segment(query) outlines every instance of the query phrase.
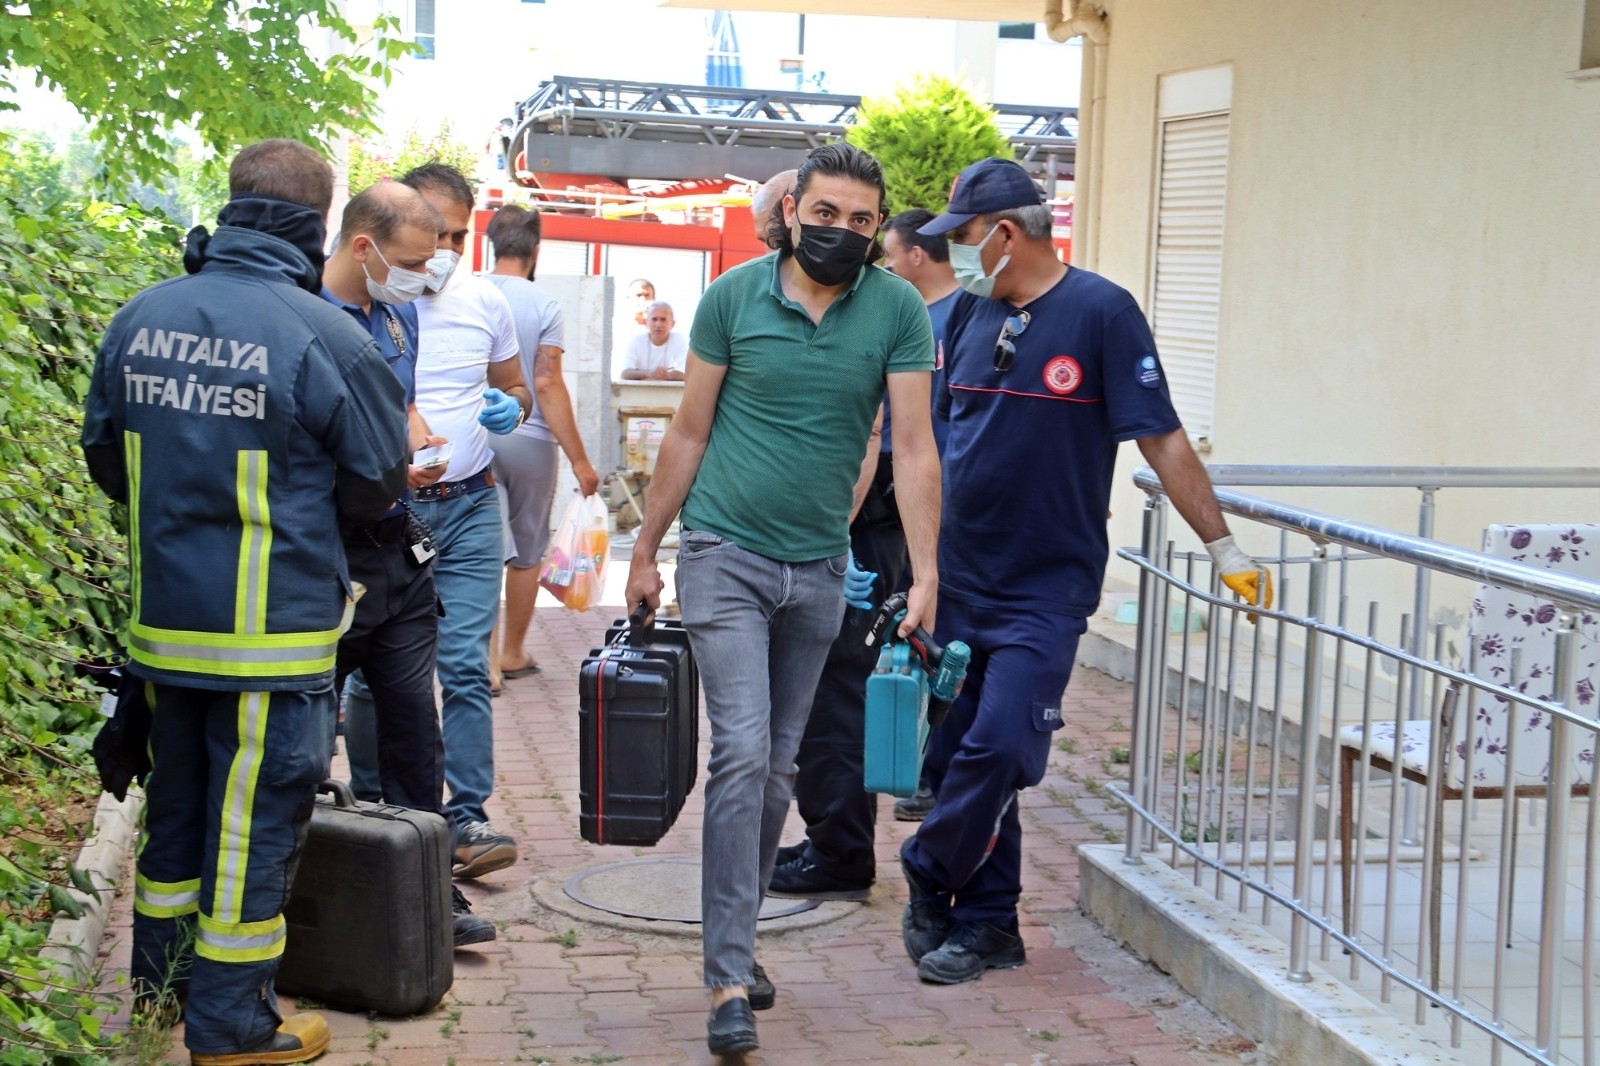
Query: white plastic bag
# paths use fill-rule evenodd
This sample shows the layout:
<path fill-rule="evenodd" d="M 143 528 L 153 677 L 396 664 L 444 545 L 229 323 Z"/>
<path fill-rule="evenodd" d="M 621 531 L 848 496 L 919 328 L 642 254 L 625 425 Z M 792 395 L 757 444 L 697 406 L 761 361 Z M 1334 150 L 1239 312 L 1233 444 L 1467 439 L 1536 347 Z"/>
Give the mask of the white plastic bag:
<path fill-rule="evenodd" d="M 604 586 L 604 575 L 609 553 L 606 506 L 598 494 L 584 498 L 576 489 L 553 536 L 541 566 L 540 584 L 569 609 L 582 611 L 599 602 Z"/>

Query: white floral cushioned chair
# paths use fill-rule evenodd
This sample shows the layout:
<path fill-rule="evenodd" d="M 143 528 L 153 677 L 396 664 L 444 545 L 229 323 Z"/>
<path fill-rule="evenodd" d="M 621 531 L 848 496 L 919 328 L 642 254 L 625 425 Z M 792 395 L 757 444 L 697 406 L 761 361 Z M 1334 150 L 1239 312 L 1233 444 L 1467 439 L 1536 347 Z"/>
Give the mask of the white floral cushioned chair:
<path fill-rule="evenodd" d="M 1359 723 L 1340 730 L 1337 738 L 1341 756 L 1341 806 L 1339 816 L 1346 934 L 1353 927 L 1350 916 L 1354 770 L 1363 757 L 1378 770 L 1393 774 L 1397 760 L 1403 777 L 1429 788 L 1439 827 L 1443 801 L 1462 799 L 1465 793 L 1467 714 L 1456 714 L 1460 685 L 1449 686 L 1440 718 L 1450 743 L 1436 749 L 1429 719 L 1402 723 L 1397 746 L 1395 721 L 1373 722 L 1369 738 Z M 1555 606 L 1522 592 L 1479 584 L 1468 621 L 1468 641 L 1478 647 L 1480 676 L 1507 687 L 1512 683 L 1512 655 L 1520 653 L 1516 690 L 1533 697 L 1552 700 L 1557 613 Z M 1543 712 L 1476 690 L 1469 713 L 1475 716 L 1471 787 L 1474 798 L 1504 798 L 1509 750 L 1512 797 L 1543 796 L 1548 791 L 1550 722 Z M 1484 552 L 1494 556 L 1600 581 L 1600 524 L 1559 525 L 1492 525 L 1485 531 Z M 1596 718 L 1600 676 L 1600 619 L 1587 613 L 1579 618 L 1575 670 L 1578 713 Z M 1593 732 L 1572 736 L 1574 794 L 1588 794 L 1596 752 Z M 1443 832 L 1435 832 L 1432 861 L 1435 865 L 1430 921 L 1435 989 L 1438 977 L 1440 876 Z"/>

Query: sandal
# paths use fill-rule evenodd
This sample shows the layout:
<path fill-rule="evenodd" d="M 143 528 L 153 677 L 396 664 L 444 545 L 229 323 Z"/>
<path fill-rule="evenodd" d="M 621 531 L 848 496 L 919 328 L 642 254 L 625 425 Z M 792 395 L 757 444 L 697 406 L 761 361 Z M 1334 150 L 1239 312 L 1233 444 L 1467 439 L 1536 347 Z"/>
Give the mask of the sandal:
<path fill-rule="evenodd" d="M 540 665 L 530 658 L 523 666 L 509 669 L 502 667 L 501 674 L 504 679 L 514 679 L 528 676 L 542 672 Z"/>

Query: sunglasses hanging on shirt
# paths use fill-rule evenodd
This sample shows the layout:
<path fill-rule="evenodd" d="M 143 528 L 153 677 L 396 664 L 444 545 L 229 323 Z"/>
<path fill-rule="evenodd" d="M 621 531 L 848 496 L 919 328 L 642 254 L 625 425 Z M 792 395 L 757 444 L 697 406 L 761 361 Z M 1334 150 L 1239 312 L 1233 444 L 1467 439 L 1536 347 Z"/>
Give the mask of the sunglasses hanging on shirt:
<path fill-rule="evenodd" d="M 993 369 L 995 373 L 1003 373 L 1009 369 L 1015 357 L 1015 346 L 1013 341 L 1025 331 L 1031 319 L 1030 313 L 1024 310 L 1019 310 L 1007 317 L 997 340 L 994 354 Z"/>

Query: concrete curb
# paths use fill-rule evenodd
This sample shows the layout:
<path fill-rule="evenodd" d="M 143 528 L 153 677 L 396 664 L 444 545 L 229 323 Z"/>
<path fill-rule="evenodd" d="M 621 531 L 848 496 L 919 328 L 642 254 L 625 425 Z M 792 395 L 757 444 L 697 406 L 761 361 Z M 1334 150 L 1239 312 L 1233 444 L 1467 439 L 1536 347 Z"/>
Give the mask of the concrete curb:
<path fill-rule="evenodd" d="M 135 836 L 144 801 L 142 792 L 131 788 L 126 799 L 118 802 L 110 793 L 102 793 L 93 818 L 94 830 L 74 864 L 87 875 L 96 891 L 87 893 L 72 889 L 71 894 L 83 907 L 83 915 L 77 918 L 60 916 L 53 922 L 46 942 L 40 952 L 41 959 L 54 962 L 70 975 L 73 984 L 84 985 L 94 979 L 98 966 L 98 951 L 116 894 L 117 882 Z"/>
<path fill-rule="evenodd" d="M 1248 916 L 1197 889 L 1189 878 L 1157 861 L 1128 866 L 1121 846 L 1079 846 L 1080 904 L 1084 912 L 1135 951 L 1169 974 L 1204 1004 L 1266 1046 L 1293 1051 L 1293 1061 L 1343 1066 L 1445 1066 L 1462 1061 L 1450 1050 L 1421 1039 L 1390 1014 L 1312 963 L 1312 982 L 1289 982 L 1284 966 L 1285 946 Z"/>

